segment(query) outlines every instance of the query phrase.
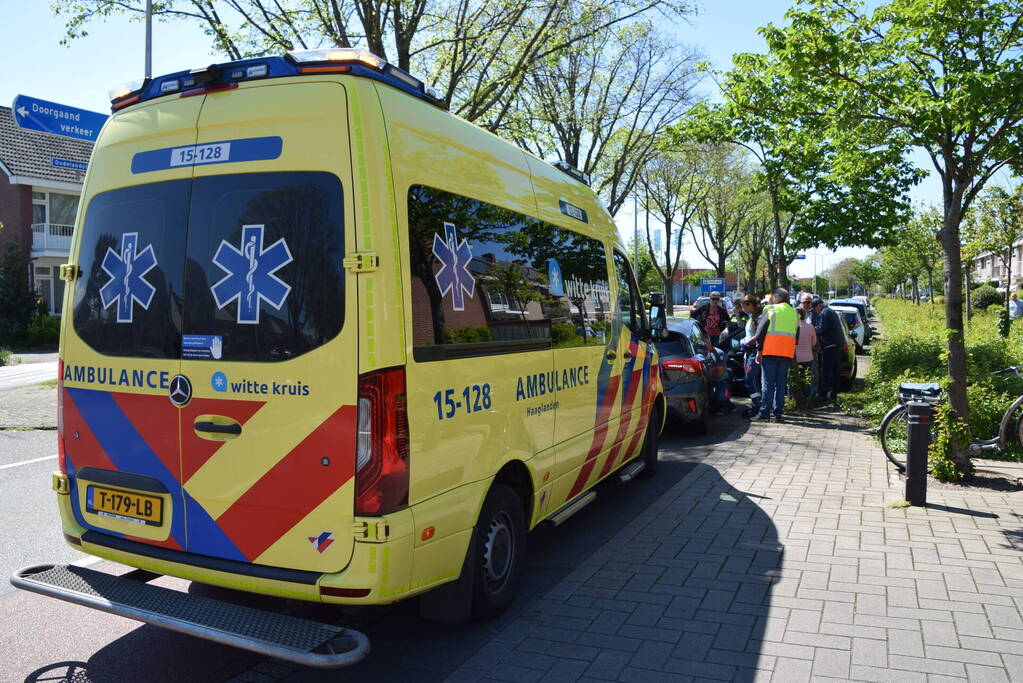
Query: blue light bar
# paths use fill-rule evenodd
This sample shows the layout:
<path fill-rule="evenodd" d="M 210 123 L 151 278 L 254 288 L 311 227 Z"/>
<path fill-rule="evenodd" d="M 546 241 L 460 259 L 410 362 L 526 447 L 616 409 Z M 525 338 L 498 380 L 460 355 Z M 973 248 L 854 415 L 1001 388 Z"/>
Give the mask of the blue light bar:
<path fill-rule="evenodd" d="M 152 78 L 134 89 L 127 87 L 111 91 L 112 109 L 117 110 L 129 104 L 124 101 L 131 96 L 133 104 L 171 95 L 180 95 L 208 87 L 212 91 L 221 86 L 264 79 L 312 75 L 301 70 L 320 65 L 347 66 L 346 74 L 376 80 L 437 106 L 444 106 L 433 90 L 419 80 L 402 70 L 364 51 L 347 50 L 294 52 L 286 57 L 275 56 L 252 58 L 217 64 L 202 68 L 186 70 Z M 344 58 L 348 51 L 359 57 L 349 60 Z"/>

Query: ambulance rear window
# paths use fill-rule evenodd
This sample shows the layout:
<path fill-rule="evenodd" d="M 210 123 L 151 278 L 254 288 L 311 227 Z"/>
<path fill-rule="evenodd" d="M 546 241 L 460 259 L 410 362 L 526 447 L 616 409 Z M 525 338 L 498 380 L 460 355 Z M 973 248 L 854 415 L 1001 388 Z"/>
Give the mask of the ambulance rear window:
<path fill-rule="evenodd" d="M 183 359 L 210 359 L 214 342 L 219 345 L 220 359 L 230 361 L 282 361 L 305 353 L 333 339 L 341 330 L 344 318 L 344 300 L 342 187 L 337 177 L 325 172 L 282 172 L 254 174 L 238 174 L 197 178 L 193 185 L 185 270 Z"/>
<path fill-rule="evenodd" d="M 182 272 L 191 180 L 185 179 L 122 188 L 96 195 L 89 203 L 85 216 L 78 263 L 83 276 L 75 285 L 74 327 L 82 339 L 94 349 L 107 355 L 153 358 L 177 358 L 180 346 L 180 329 L 183 283 Z"/>
<path fill-rule="evenodd" d="M 75 288 L 74 327 L 85 342 L 100 353 L 117 356 L 195 360 L 284 361 L 322 345 L 339 334 L 344 321 L 343 232 L 342 189 L 337 176 L 321 172 L 282 172 L 278 173 L 220 175 L 133 186 L 99 194 L 89 202 L 78 260 L 84 276 Z"/>

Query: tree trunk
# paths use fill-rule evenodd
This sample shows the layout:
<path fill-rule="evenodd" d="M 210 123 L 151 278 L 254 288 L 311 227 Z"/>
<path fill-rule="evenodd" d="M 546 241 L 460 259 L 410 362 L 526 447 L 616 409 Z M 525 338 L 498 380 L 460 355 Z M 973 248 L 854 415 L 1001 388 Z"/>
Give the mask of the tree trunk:
<path fill-rule="evenodd" d="M 920 302 L 919 297 L 918 280 L 918 276 L 914 275 L 911 277 L 912 291 L 912 301 L 918 306 Z"/>
<path fill-rule="evenodd" d="M 944 189 L 944 216 L 941 237 L 944 256 L 945 298 L 945 314 L 947 331 L 948 371 L 949 380 L 948 393 L 949 403 L 955 417 L 965 423 L 968 419 L 967 378 L 962 297 L 962 266 L 960 248 L 960 225 L 962 217 L 962 190 L 954 191 L 948 184 Z M 966 473 L 970 468 L 969 455 L 964 444 L 959 444 L 952 441 L 950 454 L 960 471 Z"/>
<path fill-rule="evenodd" d="M 935 295 L 933 284 L 933 267 L 927 271 L 928 278 L 929 298 L 929 302 L 933 307 Z"/>

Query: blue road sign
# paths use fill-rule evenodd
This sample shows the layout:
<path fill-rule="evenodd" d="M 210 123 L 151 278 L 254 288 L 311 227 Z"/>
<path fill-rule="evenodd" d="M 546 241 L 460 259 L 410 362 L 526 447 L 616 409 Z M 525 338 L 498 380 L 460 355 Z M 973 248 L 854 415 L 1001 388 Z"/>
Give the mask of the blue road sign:
<path fill-rule="evenodd" d="M 724 293 L 725 289 L 725 280 L 722 278 L 703 278 L 700 280 L 701 290 L 701 295 L 705 295 L 715 291 Z"/>
<path fill-rule="evenodd" d="M 794 257 L 795 260 L 802 260 L 806 258 L 806 255 L 804 254 L 796 254 Z"/>
<path fill-rule="evenodd" d="M 88 164 L 84 162 L 59 158 L 51 158 L 50 162 L 53 167 L 84 171 L 87 171 Z"/>
<path fill-rule="evenodd" d="M 103 114 L 64 105 L 22 95 L 17 95 L 12 106 L 16 122 L 21 128 L 94 142 L 108 116 Z"/>

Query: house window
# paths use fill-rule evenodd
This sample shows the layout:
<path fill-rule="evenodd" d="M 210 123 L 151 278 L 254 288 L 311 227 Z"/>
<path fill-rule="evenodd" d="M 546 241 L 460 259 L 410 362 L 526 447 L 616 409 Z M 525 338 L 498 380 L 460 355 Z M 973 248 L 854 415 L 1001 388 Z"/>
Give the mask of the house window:
<path fill-rule="evenodd" d="M 68 226 L 68 237 L 70 234 L 70 227 L 74 225 L 80 197 L 76 195 L 51 192 L 32 191 L 32 224 L 38 224 L 49 223 L 55 225 Z"/>

